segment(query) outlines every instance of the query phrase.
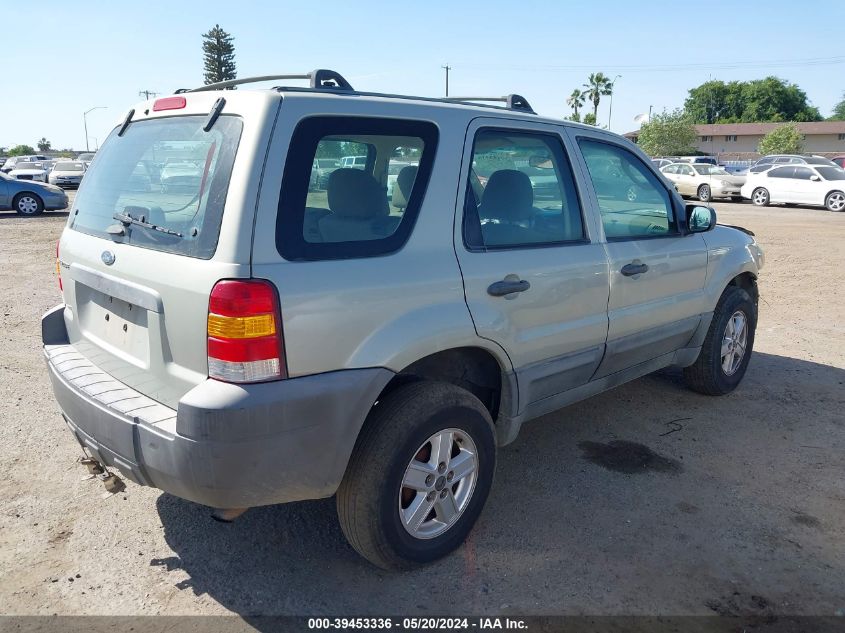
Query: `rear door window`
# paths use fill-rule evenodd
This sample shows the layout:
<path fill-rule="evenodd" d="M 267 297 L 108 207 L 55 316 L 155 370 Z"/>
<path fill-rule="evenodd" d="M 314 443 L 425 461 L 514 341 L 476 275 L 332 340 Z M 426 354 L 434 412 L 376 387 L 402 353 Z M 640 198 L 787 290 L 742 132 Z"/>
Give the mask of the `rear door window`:
<path fill-rule="evenodd" d="M 475 138 L 464 212 L 463 232 L 465 245 L 472 250 L 537 247 L 586 241 L 581 210 L 570 165 L 559 138 L 552 135 L 499 129 L 480 131 Z"/>
<path fill-rule="evenodd" d="M 280 255 L 290 260 L 336 259 L 384 255 L 398 250 L 408 238 L 420 208 L 431 171 L 437 142 L 437 127 L 428 122 L 344 117 L 312 117 L 302 121 L 294 131 L 285 168 L 277 219 L 276 242 Z M 314 169 L 315 158 L 338 160 L 338 168 L 325 170 L 315 178 Z"/>
<path fill-rule="evenodd" d="M 75 200 L 69 225 L 71 229 L 101 237 L 107 237 L 132 245 L 206 259 L 211 258 L 216 249 L 233 164 L 242 129 L 242 120 L 235 116 L 221 116 L 209 132 L 202 130 L 206 117 L 202 115 L 159 118 L 131 123 L 121 137 L 114 130 L 98 152 L 98 157 L 86 174 L 84 184 Z M 110 227 L 124 228 L 122 237 L 107 232 Z M 137 220 L 138 224 L 122 221 L 114 216 Z"/>

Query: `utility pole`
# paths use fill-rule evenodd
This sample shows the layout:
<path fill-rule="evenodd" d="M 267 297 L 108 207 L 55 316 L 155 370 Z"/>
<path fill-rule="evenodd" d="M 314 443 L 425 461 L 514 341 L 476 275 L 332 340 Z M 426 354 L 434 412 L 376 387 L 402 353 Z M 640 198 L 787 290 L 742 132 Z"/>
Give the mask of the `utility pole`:
<path fill-rule="evenodd" d="M 610 97 L 609 111 L 608 120 L 608 130 L 610 130 L 611 124 L 612 112 L 613 98 L 615 90 L 615 84 L 618 79 L 622 77 L 621 75 L 616 75 L 610 83 L 611 88 Z"/>
<path fill-rule="evenodd" d="M 155 92 L 147 90 L 141 90 L 138 94 L 139 97 L 142 96 L 148 101 L 151 96 L 155 97 L 159 95 L 160 93 Z"/>
<path fill-rule="evenodd" d="M 447 64 L 440 67 L 445 70 L 445 96 L 448 97 L 449 95 L 449 73 L 452 67 Z"/>

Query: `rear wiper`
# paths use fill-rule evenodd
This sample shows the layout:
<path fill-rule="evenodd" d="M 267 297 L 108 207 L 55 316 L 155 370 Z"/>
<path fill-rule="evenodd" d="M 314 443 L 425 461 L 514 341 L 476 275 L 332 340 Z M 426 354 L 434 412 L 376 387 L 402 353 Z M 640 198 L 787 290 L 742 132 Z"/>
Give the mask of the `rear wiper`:
<path fill-rule="evenodd" d="M 119 221 L 127 226 L 134 225 L 181 238 L 184 236 L 180 233 L 168 228 L 152 224 L 140 219 L 134 218 L 126 213 L 115 213 L 112 218 Z"/>

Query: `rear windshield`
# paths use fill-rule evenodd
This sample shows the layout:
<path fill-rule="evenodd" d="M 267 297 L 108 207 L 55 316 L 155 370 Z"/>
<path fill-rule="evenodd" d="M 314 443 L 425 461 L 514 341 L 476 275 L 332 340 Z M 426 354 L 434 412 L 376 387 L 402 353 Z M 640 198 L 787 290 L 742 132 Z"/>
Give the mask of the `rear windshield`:
<path fill-rule="evenodd" d="M 142 247 L 206 259 L 212 257 L 216 248 L 233 163 L 242 128 L 242 120 L 234 116 L 221 116 L 208 133 L 202 130 L 206 115 L 154 119 L 132 123 L 120 138 L 114 130 L 99 151 L 97 160 L 85 177 L 84 185 L 76 198 L 70 221 L 70 228 L 86 233 Z M 108 227 L 123 228 L 123 236 L 112 236 L 107 231 Z M 127 221 L 127 217 L 159 228 L 159 230 Z"/>

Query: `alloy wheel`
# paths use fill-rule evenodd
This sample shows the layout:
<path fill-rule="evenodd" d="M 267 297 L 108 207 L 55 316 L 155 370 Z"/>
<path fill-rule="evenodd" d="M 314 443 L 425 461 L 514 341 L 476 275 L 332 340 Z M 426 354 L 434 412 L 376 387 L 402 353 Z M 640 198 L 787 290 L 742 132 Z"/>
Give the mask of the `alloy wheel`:
<path fill-rule="evenodd" d="M 474 442 L 468 434 L 458 429 L 450 428 L 435 433 L 421 445 L 405 470 L 400 489 L 398 503 L 399 516 L 405 530 L 415 538 L 430 539 L 441 535 L 456 523 L 469 504 L 474 492 L 479 470 L 478 453 Z"/>
<path fill-rule="evenodd" d="M 721 364 L 723 372 L 728 376 L 733 375 L 739 368 L 745 355 L 747 342 L 747 317 L 743 311 L 737 310 L 729 319 L 724 332 L 721 348 Z"/>
<path fill-rule="evenodd" d="M 839 212 L 845 210 L 845 195 L 841 192 L 834 192 L 829 195 L 827 199 L 827 206 L 829 210 Z"/>

